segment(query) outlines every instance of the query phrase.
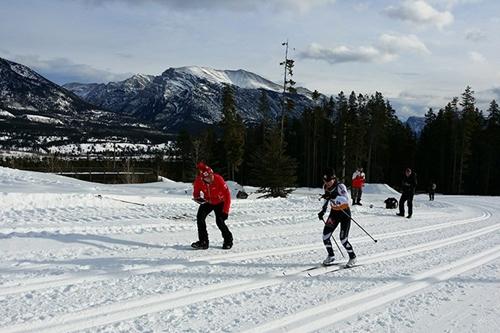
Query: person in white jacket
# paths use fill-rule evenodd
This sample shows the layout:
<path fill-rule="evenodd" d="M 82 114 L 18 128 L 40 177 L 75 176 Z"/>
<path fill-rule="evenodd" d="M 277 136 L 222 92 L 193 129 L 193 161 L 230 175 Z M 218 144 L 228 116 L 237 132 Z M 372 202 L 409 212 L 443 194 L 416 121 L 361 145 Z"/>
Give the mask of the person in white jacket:
<path fill-rule="evenodd" d="M 323 242 L 328 253 L 327 258 L 323 261 L 323 265 L 331 265 L 335 262 L 335 257 L 331 241 L 331 236 L 340 223 L 340 239 L 350 258 L 346 266 L 350 267 L 354 265 L 356 261 L 356 256 L 352 247 L 348 240 L 349 231 L 351 223 L 351 213 L 349 205 L 350 198 L 346 186 L 338 181 L 333 170 L 330 169 L 325 172 L 323 179 L 324 183 L 324 193 L 322 197 L 324 200 L 322 209 L 318 214 L 318 218 L 324 222 L 323 237 Z M 322 218 L 330 205 L 330 212 L 326 221 Z"/>

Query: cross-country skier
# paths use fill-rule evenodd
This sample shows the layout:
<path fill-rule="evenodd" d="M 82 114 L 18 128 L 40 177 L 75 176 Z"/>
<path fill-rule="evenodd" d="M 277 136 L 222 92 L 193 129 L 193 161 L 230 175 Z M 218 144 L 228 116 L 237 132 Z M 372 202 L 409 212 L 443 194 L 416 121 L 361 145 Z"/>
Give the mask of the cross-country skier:
<path fill-rule="evenodd" d="M 207 249 L 209 246 L 209 242 L 206 224 L 205 220 L 209 213 L 213 211 L 215 212 L 216 223 L 222 234 L 223 240 L 224 238 L 222 249 L 230 249 L 233 245 L 233 237 L 225 222 L 228 217 L 231 201 L 230 192 L 222 176 L 216 173 L 214 173 L 212 169 L 202 162 L 198 162 L 197 167 L 199 173 L 194 182 L 193 187 L 193 199 L 200 204 L 197 214 L 197 223 L 199 240 L 191 245 L 194 249 Z M 201 191 L 204 197 L 201 197 Z"/>
<path fill-rule="evenodd" d="M 323 231 L 323 242 L 328 253 L 327 257 L 323 262 L 324 265 L 333 265 L 335 258 L 331 240 L 332 234 L 340 223 L 340 239 L 342 244 L 345 248 L 350 258 L 346 266 L 350 267 L 354 265 L 356 261 L 356 256 L 352 247 L 348 240 L 349 231 L 351 223 L 351 212 L 349 206 L 349 195 L 346 186 L 338 181 L 333 170 L 329 169 L 324 173 L 323 179 L 324 183 L 324 193 L 322 197 L 324 200 L 322 208 L 317 217 L 325 223 Z M 326 221 L 322 218 L 330 205 L 330 212 Z"/>

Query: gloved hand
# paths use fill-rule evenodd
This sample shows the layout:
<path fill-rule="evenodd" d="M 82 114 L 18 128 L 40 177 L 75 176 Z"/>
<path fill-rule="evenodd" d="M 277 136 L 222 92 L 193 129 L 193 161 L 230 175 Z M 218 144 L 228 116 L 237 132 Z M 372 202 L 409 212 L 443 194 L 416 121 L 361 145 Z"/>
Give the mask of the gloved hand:
<path fill-rule="evenodd" d="M 320 198 L 326 200 L 332 199 L 331 198 L 331 193 L 327 193 L 329 192 L 323 194 L 323 196 L 322 194 Z"/>
<path fill-rule="evenodd" d="M 320 220 L 324 221 L 323 220 L 323 217 L 325 213 L 324 211 L 320 211 L 318 214 L 319 221 Z"/>
<path fill-rule="evenodd" d="M 204 198 L 198 197 L 200 198 L 193 198 L 193 200 L 199 204 L 203 204 L 207 202 L 206 201 Z"/>
<path fill-rule="evenodd" d="M 224 212 L 222 212 L 221 216 L 223 221 L 226 221 L 228 218 L 228 214 Z"/>

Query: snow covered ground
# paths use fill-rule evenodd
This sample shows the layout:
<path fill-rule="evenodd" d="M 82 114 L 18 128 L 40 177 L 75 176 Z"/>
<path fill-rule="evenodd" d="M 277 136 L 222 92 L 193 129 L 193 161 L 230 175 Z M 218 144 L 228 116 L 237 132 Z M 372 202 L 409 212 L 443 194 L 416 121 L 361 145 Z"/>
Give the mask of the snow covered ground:
<path fill-rule="evenodd" d="M 399 195 L 385 185 L 367 185 L 363 199 L 364 205 L 353 208 L 353 218 L 379 240 L 376 244 L 353 223 L 350 240 L 358 256 L 360 266 L 350 269 L 333 266 L 306 271 L 323 260 L 326 254 L 322 244 L 322 224 L 316 215 L 320 208 L 319 189 L 299 189 L 287 199 L 256 199 L 254 193 L 246 200 L 234 199 L 228 223 L 235 239 L 234 248 L 228 251 L 221 250 L 222 240 L 211 215 L 208 219 L 211 247 L 205 251 L 193 251 L 189 244 L 197 238 L 195 219 L 197 204 L 190 200 L 191 185 L 167 181 L 153 184 L 111 186 L 84 182 L 58 176 L 0 168 L 0 332 L 286 332 L 497 332 L 500 325 L 500 209 L 498 197 L 448 196 L 437 195 L 432 203 L 423 195 L 416 196 L 414 217 L 410 219 L 395 217 L 395 211 L 384 209 L 384 198 Z"/>

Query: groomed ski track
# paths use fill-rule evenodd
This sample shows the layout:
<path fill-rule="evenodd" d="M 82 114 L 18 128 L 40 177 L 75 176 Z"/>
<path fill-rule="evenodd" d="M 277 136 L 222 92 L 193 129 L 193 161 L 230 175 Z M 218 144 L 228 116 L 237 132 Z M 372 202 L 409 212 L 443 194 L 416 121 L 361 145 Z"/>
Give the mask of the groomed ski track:
<path fill-rule="evenodd" d="M 164 195 L 162 188 L 132 187 L 107 189 L 106 195 L 147 205 L 143 206 L 96 199 L 94 190 L 68 187 L 68 191 L 49 193 L 6 193 L 0 203 L 0 249 L 3 260 L 0 264 L 0 332 L 177 332 L 181 331 L 200 332 L 225 331 L 236 332 L 303 332 L 356 331 L 385 332 L 389 330 L 408 332 L 429 330 L 425 323 L 439 316 L 442 330 L 487 332 L 497 326 L 498 292 L 500 257 L 500 209 L 497 198 L 436 196 L 436 202 L 428 202 L 426 196 L 416 196 L 414 219 L 395 217 L 395 211 L 383 209 L 381 202 L 391 193 L 364 194 L 365 207 L 353 207 L 353 217 L 380 242 L 375 243 L 353 224 L 350 239 L 357 253 L 360 266 L 347 270 L 337 266 L 314 268 L 326 256 L 321 241 L 322 224 L 315 218 L 319 205 L 316 190 L 304 190 L 285 200 L 234 200 L 229 225 L 235 237 L 235 247 L 230 251 L 220 250 L 221 239 L 211 216 L 207 219 L 212 246 L 206 251 L 192 251 L 188 245 L 196 235 L 195 215 L 196 207 L 185 195 Z M 16 178 L 36 189 L 38 176 L 20 174 Z M 44 191 L 62 178 L 43 178 Z M 469 302 L 466 307 L 453 308 L 464 299 Z M 136 190 L 138 195 L 120 195 L 121 191 L 132 194 Z M 339 262 L 346 261 L 337 254 Z"/>
<path fill-rule="evenodd" d="M 317 268 L 306 273 L 303 270 L 287 271 L 285 277 L 278 271 L 249 279 L 235 280 L 155 297 L 142 298 L 60 316 L 48 321 L 3 327 L 1 332 L 68 332 L 87 329 L 114 323 L 153 313 L 167 310 L 234 294 L 283 283 L 295 279 L 316 276 L 340 270 L 339 266 Z M 408 277 L 408 282 L 392 283 L 381 288 L 379 287 L 292 315 L 255 328 L 249 332 L 273 332 L 284 331 L 311 332 L 351 316 L 427 287 L 436 282 L 442 281 L 487 262 L 496 259 L 500 256 L 499 246 L 495 248 L 436 269 Z M 165 265 L 157 267 L 124 271 L 119 274 L 103 274 L 85 277 L 62 276 L 55 279 L 45 279 L 26 281 L 23 285 L 0 288 L 0 295 L 4 295 L 32 290 L 37 290 L 115 278 L 132 274 L 148 274 L 154 272 L 187 268 L 187 265 Z M 363 265 L 371 264 L 409 256 L 466 241 L 490 233 L 500 230 L 500 224 L 494 224 L 463 235 L 459 235 L 417 245 L 384 252 L 360 258 Z M 202 262 L 207 265 L 235 261 L 302 252 L 314 250 L 318 245 L 311 244 L 289 248 L 280 248 L 243 253 L 200 257 L 192 260 Z M 480 216 L 402 231 L 375 235 L 380 240 L 438 230 L 486 220 L 491 217 L 491 213 L 484 210 Z M 353 244 L 360 244 L 372 241 L 367 237 L 359 237 Z M 341 311 L 332 316 L 330 310 L 342 307 Z M 346 308 L 345 304 L 353 304 Z M 307 323 L 307 327 L 300 324 Z"/>

